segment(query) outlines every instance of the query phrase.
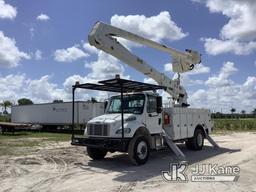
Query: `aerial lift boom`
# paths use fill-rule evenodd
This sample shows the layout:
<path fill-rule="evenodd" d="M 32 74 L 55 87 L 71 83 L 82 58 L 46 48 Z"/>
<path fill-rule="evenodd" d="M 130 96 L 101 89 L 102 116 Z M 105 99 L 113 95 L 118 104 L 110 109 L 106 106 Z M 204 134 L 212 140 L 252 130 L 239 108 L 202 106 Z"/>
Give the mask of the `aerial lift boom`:
<path fill-rule="evenodd" d="M 177 102 L 177 106 L 181 106 L 185 107 L 190 105 L 187 102 L 187 95 L 186 91 L 183 86 L 180 85 L 180 79 L 173 80 L 166 76 L 165 74 L 158 71 L 142 59 L 135 55 L 130 52 L 130 50 L 120 43 L 117 38 L 121 37 L 122 38 L 128 40 L 160 50 L 166 52 L 172 56 L 172 64 L 174 72 L 181 73 L 189 71 L 193 69 L 195 65 L 201 62 L 200 54 L 196 51 L 186 49 L 186 52 L 181 52 L 173 48 L 168 47 L 164 45 L 137 35 L 119 28 L 101 22 L 97 22 L 90 33 L 88 38 L 90 45 L 94 46 L 99 49 L 115 57 L 144 74 L 153 79 L 160 85 L 167 87 L 166 91 L 172 96 L 173 100 Z"/>

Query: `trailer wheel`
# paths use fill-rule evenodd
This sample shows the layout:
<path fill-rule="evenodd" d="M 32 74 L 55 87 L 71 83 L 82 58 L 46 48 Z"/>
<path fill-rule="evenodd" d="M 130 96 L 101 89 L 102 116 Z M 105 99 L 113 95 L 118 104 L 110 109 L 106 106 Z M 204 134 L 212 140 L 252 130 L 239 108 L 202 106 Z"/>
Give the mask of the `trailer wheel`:
<path fill-rule="evenodd" d="M 128 148 L 128 155 L 131 162 L 136 165 L 141 165 L 146 163 L 148 159 L 149 153 L 149 145 L 147 140 L 145 136 L 137 135 L 130 141 Z"/>
<path fill-rule="evenodd" d="M 194 133 L 194 137 L 191 140 L 191 149 L 194 150 L 202 150 L 204 143 L 204 132 L 200 129 L 196 129 Z"/>
<path fill-rule="evenodd" d="M 91 159 L 92 158 L 94 160 L 98 160 L 102 159 L 106 156 L 107 152 L 107 150 L 98 148 L 95 148 L 87 147 L 87 153 Z"/>

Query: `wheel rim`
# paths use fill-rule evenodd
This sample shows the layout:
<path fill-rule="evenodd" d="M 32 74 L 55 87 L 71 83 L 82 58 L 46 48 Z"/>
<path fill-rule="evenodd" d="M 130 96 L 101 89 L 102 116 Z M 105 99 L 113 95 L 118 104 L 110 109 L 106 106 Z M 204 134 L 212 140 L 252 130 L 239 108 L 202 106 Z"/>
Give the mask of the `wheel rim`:
<path fill-rule="evenodd" d="M 198 146 L 202 146 L 203 140 L 203 136 L 200 132 L 197 136 L 197 142 Z"/>
<path fill-rule="evenodd" d="M 145 159 L 147 155 L 148 149 L 147 150 L 147 145 L 145 141 L 142 141 L 138 144 L 137 149 L 137 154 L 140 159 Z"/>

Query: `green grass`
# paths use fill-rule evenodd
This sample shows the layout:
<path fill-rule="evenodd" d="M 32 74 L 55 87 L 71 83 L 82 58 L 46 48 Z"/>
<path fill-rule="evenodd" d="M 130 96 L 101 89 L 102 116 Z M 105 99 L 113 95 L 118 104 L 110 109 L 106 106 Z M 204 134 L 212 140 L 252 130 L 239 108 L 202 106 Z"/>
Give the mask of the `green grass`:
<path fill-rule="evenodd" d="M 72 134 L 58 133 L 37 132 L 27 132 L 23 131 L 21 132 L 16 132 L 14 135 L 10 134 L 0 135 L 0 156 L 3 155 L 14 155 L 27 154 L 31 152 L 31 151 L 35 151 L 39 146 L 43 146 L 48 143 L 55 143 L 59 142 L 70 141 L 71 135 Z"/>
<path fill-rule="evenodd" d="M 213 119 L 214 121 L 214 126 L 215 130 L 214 131 L 249 131 L 256 131 L 256 118 L 243 118 L 245 119 L 239 118 L 241 119 Z"/>
<path fill-rule="evenodd" d="M 44 146 L 50 143 L 54 143 L 66 141 L 70 141 L 71 137 L 71 133 L 55 133 L 41 132 L 21 131 L 17 133 L 16 131 L 14 135 L 10 134 L 12 133 L 4 135 L 0 134 L 0 155 L 10 155 L 14 156 L 28 154 L 37 150 L 39 146 Z M 214 133 L 219 134 L 223 134 L 231 132 L 248 131 L 256 131 L 256 118 L 248 118 L 246 119 L 213 119 L 215 124 L 214 125 Z"/>
<path fill-rule="evenodd" d="M 2 135 L 1 133 L 0 138 L 0 143 L 2 139 L 3 140 L 9 139 L 14 140 L 26 138 L 43 138 L 44 140 L 51 141 L 57 141 L 55 142 L 62 141 L 66 141 L 70 140 L 71 136 L 71 134 L 69 133 L 57 133 L 39 132 L 30 132 L 22 131 L 20 132 L 15 132 L 15 134 L 13 135 L 10 133 Z"/>

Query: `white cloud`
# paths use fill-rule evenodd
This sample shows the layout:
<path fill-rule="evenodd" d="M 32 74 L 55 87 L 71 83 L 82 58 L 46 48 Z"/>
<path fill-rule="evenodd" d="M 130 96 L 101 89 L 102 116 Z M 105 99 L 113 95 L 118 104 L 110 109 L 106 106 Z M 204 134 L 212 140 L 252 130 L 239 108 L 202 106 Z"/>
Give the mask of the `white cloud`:
<path fill-rule="evenodd" d="M 193 93 L 189 94 L 189 103 L 194 107 L 198 108 L 203 107 L 212 109 L 215 111 L 229 112 L 230 108 L 234 107 L 239 111 L 244 109 L 249 112 L 256 106 L 256 76 L 248 76 L 243 83 L 239 84 L 229 78 L 236 72 L 236 68 L 232 62 L 225 62 L 219 72 L 219 74 L 214 76 L 225 81 L 232 82 L 228 84 L 210 84 L 206 83 L 206 88 L 197 90 Z M 73 75 L 66 78 L 61 86 L 58 85 L 52 82 L 51 76 L 47 75 L 41 77 L 37 79 L 28 79 L 25 74 L 10 75 L 3 77 L 0 76 L 0 92 L 2 93 L 0 96 L 0 100 L 10 100 L 16 103 L 18 99 L 24 97 L 29 98 L 36 103 L 46 102 L 50 102 L 56 99 L 61 99 L 65 101 L 71 101 L 71 88 L 77 80 L 81 83 L 96 82 L 103 78 L 92 75 L 95 71 L 93 71 L 85 76 L 77 75 Z M 77 90 L 76 99 L 85 100 L 90 99 L 90 97 L 95 97 L 101 101 L 108 96 L 106 92 Z M 162 95 L 165 103 L 169 103 L 168 97 L 170 97 L 166 92 L 160 91 L 159 93 Z M 149 83 L 155 83 L 153 79 L 145 77 L 144 82 Z M 106 58 L 103 55 L 102 58 Z M 100 71 L 105 71 L 101 69 Z M 208 80 L 212 78 L 211 76 Z"/>
<path fill-rule="evenodd" d="M 99 52 L 99 51 L 96 47 L 92 46 L 88 43 L 83 43 L 83 48 L 88 52 L 92 54 L 98 54 Z"/>
<path fill-rule="evenodd" d="M 0 92 L 2 93 L 0 96 L 0 101 L 5 100 L 9 100 L 17 104 L 17 100 L 24 97 L 27 98 L 31 99 L 33 102 L 38 103 L 47 102 L 51 102 L 56 99 L 62 99 L 67 100 L 68 96 L 71 95 L 71 91 L 70 93 L 65 92 L 63 88 L 58 88 L 56 84 L 50 82 L 51 77 L 48 75 L 42 76 L 41 78 L 37 79 L 31 79 L 27 78 L 25 74 L 18 74 L 16 75 L 13 74 L 3 77 L 0 76 Z"/>
<path fill-rule="evenodd" d="M 66 49 L 57 49 L 54 54 L 54 58 L 56 61 L 63 62 L 72 62 L 79 59 L 84 58 L 89 56 L 90 55 L 84 52 L 84 51 L 80 49 L 78 45 L 75 45 L 71 47 Z"/>
<path fill-rule="evenodd" d="M 186 74 L 182 74 L 180 78 L 181 80 L 181 85 L 185 87 L 193 86 L 198 85 L 203 85 L 204 83 L 204 81 L 199 79 L 195 79 Z"/>
<path fill-rule="evenodd" d="M 63 84 L 63 88 L 65 92 L 65 93 L 69 94 L 68 98 L 67 99 L 71 100 L 72 96 L 71 97 L 72 89 L 72 85 L 73 85 L 77 82 L 81 83 L 79 84 L 90 83 L 97 83 L 97 80 L 90 79 L 86 76 L 83 76 L 75 74 L 66 78 Z M 94 91 L 79 89 L 77 89 L 76 92 L 76 99 L 81 100 L 86 100 L 90 98 L 91 97 L 96 97 L 97 93 L 99 94 L 99 91 L 96 92 Z"/>
<path fill-rule="evenodd" d="M 250 76 L 249 76 L 241 87 L 240 90 L 239 94 L 244 95 L 242 96 L 246 99 L 252 99 L 256 100 L 256 77 Z M 254 104 L 256 105 L 256 101 Z M 252 102 L 251 104 L 253 104 Z"/>
<path fill-rule="evenodd" d="M 235 67 L 234 63 L 230 62 L 225 62 L 220 70 L 218 74 L 208 78 L 209 79 L 205 82 L 206 88 L 204 89 L 200 89 L 190 95 L 189 99 L 189 103 L 191 103 L 193 107 L 203 107 L 213 109 L 214 111 L 225 112 L 230 112 L 231 107 L 237 108 L 237 111 L 245 110 L 249 112 L 256 107 L 256 76 L 248 76 L 244 83 L 239 84 L 232 80 L 231 76 L 237 72 L 237 68 Z"/>
<path fill-rule="evenodd" d="M 30 59 L 30 57 L 27 53 L 20 51 L 16 45 L 16 43 L 15 39 L 12 39 L 4 35 L 4 34 L 1 30 L 0 33 L 0 67 L 14 67 L 18 66 L 19 62 L 23 59 Z"/>
<path fill-rule="evenodd" d="M 206 74 L 210 72 L 210 67 L 206 66 L 203 64 L 198 64 L 200 65 L 195 65 L 194 69 L 190 71 L 189 71 L 185 74 L 190 75 L 195 75 L 202 74 Z"/>
<path fill-rule="evenodd" d="M 195 79 L 190 76 L 195 76 L 203 74 L 206 74 L 210 72 L 210 67 L 208 67 L 202 64 L 198 64 L 200 65 L 196 65 L 194 69 L 191 71 L 184 73 L 180 74 L 180 76 L 181 84 L 186 87 L 191 86 L 198 85 L 202 85 L 204 82 L 201 80 Z M 164 71 L 168 73 L 167 76 L 169 76 L 168 74 L 170 73 L 174 77 L 171 79 L 177 79 L 178 76 L 172 71 L 172 64 L 170 63 L 168 63 L 164 65 Z"/>
<path fill-rule="evenodd" d="M 118 60 L 112 56 L 101 51 L 98 53 L 98 57 L 97 60 L 92 62 L 88 63 L 85 64 L 85 67 L 89 68 L 93 71 L 92 72 L 88 74 L 88 78 L 93 79 L 105 79 L 114 78 L 116 74 L 119 74 L 124 77 L 124 67 L 120 64 Z M 129 78 L 127 75 L 125 78 Z"/>
<path fill-rule="evenodd" d="M 195 65 L 194 69 L 185 73 L 181 74 L 184 75 L 195 75 L 209 73 L 210 71 L 210 67 L 208 67 L 202 64 L 198 64 L 200 65 Z M 164 70 L 165 72 L 169 72 L 174 73 L 172 69 L 172 64 L 170 63 L 166 63 L 168 64 L 164 64 Z"/>
<path fill-rule="evenodd" d="M 211 0 L 201 1 L 195 0 L 193 1 L 204 3 L 209 8 L 210 12 L 215 13 L 220 13 L 229 18 L 228 22 L 223 26 L 220 32 L 220 39 L 210 38 L 204 38 L 203 41 L 205 41 L 205 48 L 208 53 L 214 55 L 230 52 L 239 55 L 244 55 L 252 53 L 256 50 L 256 27 L 255 23 L 256 11 L 256 0 L 243 0 L 245 1 L 237 0 L 224 0 L 226 1 L 218 0 Z"/>
<path fill-rule="evenodd" d="M 246 55 L 250 54 L 254 51 L 256 50 L 256 41 L 245 42 L 241 42 L 234 40 L 221 40 L 213 38 L 203 38 L 200 40 L 204 41 L 204 45 L 206 52 L 212 55 L 217 55 L 222 53 L 226 53 L 230 52 L 234 53 L 238 55 Z"/>
<path fill-rule="evenodd" d="M 43 76 L 39 79 L 33 80 L 29 80 L 26 82 L 27 86 L 25 90 L 28 95 L 28 97 L 36 99 L 36 101 L 40 103 L 43 102 L 48 101 L 52 101 L 55 99 L 61 99 L 65 98 L 65 94 L 63 90 L 64 89 L 59 89 L 57 88 L 57 84 L 51 83 L 49 82 L 50 78 L 50 76 L 48 75 L 44 75 L 46 76 Z"/>
<path fill-rule="evenodd" d="M 6 4 L 4 0 L 0 0 L 0 19 L 13 19 L 15 18 L 17 14 L 17 11 L 16 7 L 14 7 L 8 4 Z"/>
<path fill-rule="evenodd" d="M 73 86 L 77 80 L 81 83 L 94 82 L 95 84 L 98 80 L 89 79 L 87 76 L 73 75 L 68 77 L 64 80 L 63 84 L 59 86 L 52 82 L 52 77 L 49 75 L 45 75 L 37 79 L 31 79 L 26 76 L 26 74 L 11 74 L 6 76 L 0 76 L 0 92 L 3 94 L 0 94 L 0 102 L 4 100 L 9 100 L 12 102 L 17 104 L 17 100 L 21 98 L 27 98 L 31 99 L 35 103 L 40 103 L 51 102 L 56 99 L 58 99 L 66 101 L 70 101 L 72 98 L 72 84 Z M 76 100 L 87 100 L 92 97 L 96 97 L 100 101 L 107 98 L 107 93 L 103 92 L 78 89 L 76 92 Z"/>
<path fill-rule="evenodd" d="M 233 81 L 228 78 L 233 74 L 238 71 L 237 68 L 234 67 L 234 64 L 235 63 L 227 61 L 229 62 L 225 62 L 218 75 L 216 76 L 209 77 L 207 81 L 206 80 L 206 85 L 216 87 L 228 86 L 233 84 Z"/>
<path fill-rule="evenodd" d="M 178 40 L 183 38 L 188 35 L 188 33 L 184 33 L 182 29 L 179 27 L 177 25 L 172 19 L 168 11 L 164 11 L 159 13 L 159 14 L 155 16 L 147 17 L 143 15 L 131 15 L 125 16 L 119 15 L 115 15 L 111 17 L 111 24 L 136 34 L 139 34 L 144 37 L 156 41 L 162 41 L 163 39 L 174 40 Z"/>
<path fill-rule="evenodd" d="M 51 18 L 47 15 L 45 14 L 42 14 L 38 15 L 36 19 L 40 21 L 47 21 Z"/>
<path fill-rule="evenodd" d="M 34 55 L 36 60 L 41 60 L 42 58 L 42 51 L 40 50 L 36 50 Z"/>
<path fill-rule="evenodd" d="M 144 78 L 143 82 L 146 83 L 152 84 L 156 84 L 157 85 L 158 84 L 154 79 L 150 78 Z"/>

